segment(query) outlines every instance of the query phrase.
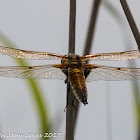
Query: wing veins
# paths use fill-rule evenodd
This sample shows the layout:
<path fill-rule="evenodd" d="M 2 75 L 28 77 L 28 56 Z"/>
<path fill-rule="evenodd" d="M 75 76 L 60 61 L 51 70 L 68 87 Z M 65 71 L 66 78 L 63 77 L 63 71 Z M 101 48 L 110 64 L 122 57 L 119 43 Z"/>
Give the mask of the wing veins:
<path fill-rule="evenodd" d="M 30 59 L 41 59 L 39 60 L 44 59 L 58 59 L 67 58 L 67 57 L 62 55 L 49 53 L 45 52 L 30 51 L 28 51 L 17 49 L 6 47 L 0 46 L 0 54 L 9 56 L 17 58 Z"/>
<path fill-rule="evenodd" d="M 123 52 L 113 53 L 109 53 L 99 54 L 95 54 L 83 56 L 80 58 L 87 60 L 125 60 L 136 59 L 140 58 L 140 54 L 139 50 L 134 50 L 130 51 Z"/>
<path fill-rule="evenodd" d="M 0 67 L 0 76 L 11 77 L 19 78 L 30 79 L 58 79 L 65 80 L 66 78 L 66 76 L 60 68 L 57 68 L 53 65 L 42 65 L 42 66 L 26 67 L 21 66 L 15 67 L 14 66 L 10 67 Z"/>
<path fill-rule="evenodd" d="M 112 81 L 117 80 L 139 80 L 140 78 L 140 68 L 120 68 L 108 66 L 104 66 L 96 65 L 89 64 L 86 66 L 87 68 L 88 66 L 89 65 L 89 66 L 91 70 L 91 71 L 87 77 L 86 80 L 87 82 L 97 80 L 108 80 Z"/>

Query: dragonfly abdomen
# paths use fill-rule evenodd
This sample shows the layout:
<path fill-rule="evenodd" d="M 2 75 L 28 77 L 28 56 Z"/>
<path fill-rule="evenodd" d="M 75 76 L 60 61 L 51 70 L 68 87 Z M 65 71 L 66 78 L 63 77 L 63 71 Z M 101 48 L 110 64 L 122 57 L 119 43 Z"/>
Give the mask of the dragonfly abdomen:
<path fill-rule="evenodd" d="M 68 73 L 68 78 L 69 80 L 74 93 L 78 100 L 81 100 L 79 101 L 83 102 L 84 105 L 88 104 L 87 99 L 88 95 L 87 94 L 87 90 L 85 82 L 85 78 L 83 70 L 80 68 L 69 68 Z"/>

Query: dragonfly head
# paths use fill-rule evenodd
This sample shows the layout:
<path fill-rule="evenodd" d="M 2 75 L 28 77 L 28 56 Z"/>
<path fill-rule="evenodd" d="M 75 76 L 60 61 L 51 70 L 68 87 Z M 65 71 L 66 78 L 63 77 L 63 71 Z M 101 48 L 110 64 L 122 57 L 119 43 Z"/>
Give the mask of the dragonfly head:
<path fill-rule="evenodd" d="M 79 61 L 80 60 L 80 56 L 73 53 L 69 53 L 67 56 L 70 61 Z"/>

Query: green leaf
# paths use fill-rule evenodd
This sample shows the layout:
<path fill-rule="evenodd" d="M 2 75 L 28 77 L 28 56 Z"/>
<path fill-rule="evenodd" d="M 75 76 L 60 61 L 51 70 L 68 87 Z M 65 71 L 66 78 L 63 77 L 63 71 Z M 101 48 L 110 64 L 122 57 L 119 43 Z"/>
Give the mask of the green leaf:
<path fill-rule="evenodd" d="M 43 95 L 42 97 L 43 93 L 41 89 L 41 86 L 40 86 L 38 81 L 37 80 L 29 79 L 30 80 L 25 80 L 31 93 L 33 98 L 32 97 L 33 103 L 35 99 L 35 103 L 36 109 L 37 110 L 40 123 L 41 134 L 42 132 L 43 136 L 47 131 L 47 133 L 51 131 L 50 130 L 51 125 L 49 121 L 50 119 L 49 120 L 49 115 L 48 106 L 44 100 Z M 1 42 L 4 46 L 13 48 L 17 48 L 17 46 L 10 41 L 5 35 L 0 32 L 0 40 Z M 14 59 L 18 65 L 22 66 L 26 66 L 28 65 L 27 61 L 26 61 L 22 59 L 18 59 L 14 58 Z M 46 138 L 42 137 L 42 140 L 45 140 L 50 138 Z"/>

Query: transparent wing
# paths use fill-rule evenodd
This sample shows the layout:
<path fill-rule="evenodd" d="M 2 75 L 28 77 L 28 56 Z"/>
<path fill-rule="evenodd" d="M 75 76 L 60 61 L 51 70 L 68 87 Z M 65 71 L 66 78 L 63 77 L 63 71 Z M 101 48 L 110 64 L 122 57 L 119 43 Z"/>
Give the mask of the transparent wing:
<path fill-rule="evenodd" d="M 33 59 L 59 59 L 66 58 L 66 56 L 55 54 L 48 53 L 44 52 L 28 51 L 16 49 L 7 47 L 0 46 L 0 54 L 10 56 L 17 58 Z"/>
<path fill-rule="evenodd" d="M 56 65 L 49 65 L 39 66 L 29 67 L 15 66 L 7 67 L 9 66 L 5 67 L 0 67 L 0 76 L 9 77 L 21 78 L 26 79 L 56 79 L 65 80 L 66 78 L 66 76 L 61 69 L 62 68 L 58 68 L 58 67 L 62 67 L 61 63 L 59 66 L 58 64 L 56 68 Z"/>
<path fill-rule="evenodd" d="M 86 82 L 88 82 L 96 80 L 108 80 L 110 81 L 119 80 L 117 81 L 122 80 L 139 80 L 140 78 L 140 68 L 121 68 L 106 66 L 102 66 L 96 65 L 86 64 L 86 69 L 89 68 L 91 70 L 89 74 L 86 79 Z"/>
<path fill-rule="evenodd" d="M 122 52 L 114 53 L 110 53 L 98 54 L 88 55 L 81 57 L 82 59 L 89 60 L 123 60 L 136 59 L 140 58 L 140 54 L 139 50 L 135 50 L 131 51 Z"/>

